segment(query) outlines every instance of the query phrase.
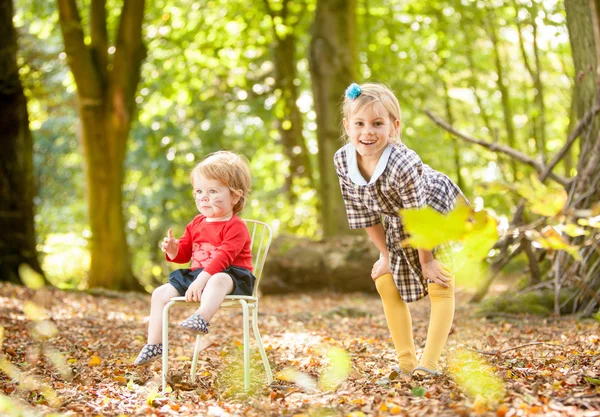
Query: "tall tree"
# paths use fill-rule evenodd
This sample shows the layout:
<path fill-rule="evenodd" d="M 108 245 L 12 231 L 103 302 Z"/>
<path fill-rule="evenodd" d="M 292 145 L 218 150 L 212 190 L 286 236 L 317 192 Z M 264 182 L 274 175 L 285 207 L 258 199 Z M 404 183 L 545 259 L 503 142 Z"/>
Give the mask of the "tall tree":
<path fill-rule="evenodd" d="M 594 212 L 600 201 L 600 122 L 596 116 L 600 108 L 600 87 L 598 83 L 600 76 L 600 0 L 567 0 L 565 3 L 570 42 L 572 47 L 576 76 L 575 94 L 578 114 L 581 119 L 586 114 L 593 113 L 589 126 L 580 136 L 580 146 L 581 150 L 577 167 L 577 175 L 570 189 L 568 205 L 571 209 Z M 600 261 L 596 241 L 584 246 L 580 250 L 583 261 L 569 265 L 561 261 L 564 257 L 557 257 L 554 266 L 557 284 L 577 274 L 580 291 L 578 299 L 578 309 L 586 314 L 593 312 L 600 303 Z M 583 239 L 579 238 L 576 243 L 583 243 Z M 557 300 L 555 310 L 559 309 Z M 557 285 L 557 291 L 561 287 Z"/>
<path fill-rule="evenodd" d="M 132 122 L 136 112 L 135 94 L 140 78 L 140 67 L 146 53 L 142 40 L 142 23 L 144 12 L 144 0 L 124 0 L 114 44 L 108 39 L 106 0 L 91 0 L 89 15 L 90 29 L 87 43 L 76 0 L 58 0 L 60 24 L 69 65 L 74 77 L 78 93 L 82 144 L 86 167 L 88 209 L 91 233 L 91 262 L 88 280 L 89 287 L 103 287 L 117 289 L 137 289 L 140 285 L 132 274 L 124 225 L 122 189 L 126 144 Z"/>
<path fill-rule="evenodd" d="M 317 137 L 319 148 L 318 161 L 320 176 L 319 190 L 324 237 L 348 233 L 345 211 L 333 163 L 333 156 L 339 145 L 341 118 L 339 107 L 342 95 L 349 84 L 356 80 L 356 52 L 355 48 L 356 0 L 318 0 L 312 30 L 309 57 L 309 63 L 314 101 L 317 118 Z"/>
<path fill-rule="evenodd" d="M 299 92 L 296 84 L 297 78 L 296 38 L 295 31 L 301 17 L 301 13 L 294 13 L 291 9 L 290 0 L 280 1 L 278 10 L 270 6 L 270 0 L 264 0 L 267 11 L 271 17 L 274 40 L 275 85 L 279 93 L 278 112 L 278 127 L 285 154 L 289 161 L 289 174 L 286 178 L 286 189 L 290 202 L 294 203 L 297 197 L 293 189 L 294 178 L 307 178 L 310 185 L 314 185 L 312 170 L 308 151 L 303 133 L 303 124 L 302 115 L 297 103 Z M 305 10 L 304 6 L 299 10 Z"/>
<path fill-rule="evenodd" d="M 575 69 L 575 93 L 577 114 L 578 118 L 582 118 L 586 112 L 591 109 L 595 101 L 598 76 L 596 72 L 597 64 L 597 60 L 595 48 L 593 23 L 592 16 L 590 9 L 591 2 L 596 0 L 566 0 L 565 5 L 567 20 L 567 24 L 573 57 L 573 61 Z M 588 137 L 595 139 L 600 123 L 596 123 L 594 130 Z M 582 151 L 584 148 L 583 141 L 580 145 Z"/>
<path fill-rule="evenodd" d="M 13 0 L 0 0 L 0 107 L 2 111 L 0 119 L 0 130 L 3 140 L 3 150 L 0 154 L 0 228 L 2 232 L 0 239 L 0 280 L 17 283 L 21 282 L 19 267 L 24 264 L 29 265 L 33 270 L 42 273 L 37 256 L 33 209 L 33 199 L 35 192 L 33 169 L 33 141 L 29 126 L 27 103 L 19 76 L 17 61 L 17 36 L 13 23 Z"/>

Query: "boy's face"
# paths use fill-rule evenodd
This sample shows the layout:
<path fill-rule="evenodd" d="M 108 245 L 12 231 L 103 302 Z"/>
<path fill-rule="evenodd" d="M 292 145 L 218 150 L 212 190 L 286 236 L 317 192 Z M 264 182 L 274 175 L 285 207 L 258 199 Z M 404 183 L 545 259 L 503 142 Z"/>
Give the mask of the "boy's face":
<path fill-rule="evenodd" d="M 360 156 L 372 159 L 378 159 L 381 155 L 388 144 L 390 139 L 395 133 L 400 126 L 400 120 L 392 121 L 388 112 L 380 102 L 375 102 L 372 104 L 363 106 L 359 111 L 353 111 L 356 104 L 353 104 L 352 112 L 350 118 L 343 120 L 344 126 L 351 142 Z"/>
<path fill-rule="evenodd" d="M 192 179 L 193 190 L 196 205 L 200 213 L 204 215 L 207 219 L 225 217 L 233 214 L 233 208 L 239 200 L 239 196 L 233 194 L 229 187 L 220 180 L 206 178 L 201 175 L 194 175 Z"/>

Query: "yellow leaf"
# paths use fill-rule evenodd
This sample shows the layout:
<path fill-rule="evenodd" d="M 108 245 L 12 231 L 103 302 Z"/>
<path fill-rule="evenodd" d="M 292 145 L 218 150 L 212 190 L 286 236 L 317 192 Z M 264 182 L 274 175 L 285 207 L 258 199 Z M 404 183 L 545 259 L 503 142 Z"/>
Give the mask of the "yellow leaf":
<path fill-rule="evenodd" d="M 407 231 L 411 236 L 401 243 L 404 246 L 411 246 L 415 248 L 431 249 L 443 243 L 460 240 L 467 231 L 469 226 L 468 222 L 473 210 L 469 207 L 463 204 L 459 204 L 455 209 L 446 215 L 439 212 L 428 206 L 420 209 L 413 209 L 401 210 L 400 212 Z"/>
<path fill-rule="evenodd" d="M 89 361 L 87 365 L 91 367 L 101 365 L 102 361 L 102 360 L 100 357 L 96 356 L 92 356 Z"/>
<path fill-rule="evenodd" d="M 562 226 L 562 231 L 566 234 L 571 237 L 576 237 L 580 236 L 589 235 L 589 232 L 578 226 L 574 224 L 570 223 Z"/>
<path fill-rule="evenodd" d="M 321 373 L 319 381 L 319 387 L 323 390 L 328 391 L 337 388 L 347 377 L 350 371 L 351 363 L 348 353 L 343 349 L 336 347 L 329 347 L 326 356 L 327 356 L 329 364 L 327 368 Z"/>
<path fill-rule="evenodd" d="M 517 192 L 528 201 L 530 210 L 535 213 L 549 217 L 553 217 L 562 211 L 567 201 L 568 197 L 567 192 L 562 188 L 549 187 L 542 183 L 540 181 L 535 175 L 530 176 L 531 182 L 531 187 L 527 184 L 522 183 L 517 186 Z"/>
<path fill-rule="evenodd" d="M 77 359 L 75 358 L 69 358 L 67 361 L 67 362 L 73 364 L 71 363 L 76 363 L 77 361 Z"/>
<path fill-rule="evenodd" d="M 27 301 L 24 305 L 23 310 L 24 314 L 32 321 L 39 321 L 47 318 L 47 313 L 44 308 L 41 307 L 32 302 Z"/>
<path fill-rule="evenodd" d="M 176 360 L 179 361 L 187 361 L 191 360 L 191 358 L 187 356 L 184 355 L 176 357 Z"/>
<path fill-rule="evenodd" d="M 125 377 L 118 375 L 120 376 L 116 376 L 112 379 L 121 385 L 122 385 L 126 386 L 128 381 L 127 380 Z"/>
<path fill-rule="evenodd" d="M 18 268 L 19 274 L 23 282 L 28 288 L 33 289 L 41 289 L 44 285 L 44 279 L 42 275 L 32 269 L 29 265 L 25 264 L 21 264 Z"/>
<path fill-rule="evenodd" d="M 400 414 L 402 412 L 400 407 L 397 405 L 395 405 L 390 409 L 390 413 L 395 415 L 396 414 Z"/>

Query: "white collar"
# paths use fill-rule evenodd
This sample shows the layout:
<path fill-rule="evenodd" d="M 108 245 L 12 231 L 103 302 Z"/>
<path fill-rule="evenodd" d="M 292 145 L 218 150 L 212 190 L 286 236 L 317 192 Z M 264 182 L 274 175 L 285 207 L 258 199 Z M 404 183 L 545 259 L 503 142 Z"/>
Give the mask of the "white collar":
<path fill-rule="evenodd" d="M 350 142 L 346 146 L 346 153 L 348 169 L 348 174 L 351 180 L 354 184 L 363 186 L 374 183 L 379 178 L 386 168 L 392 149 L 392 144 L 388 143 L 378 161 L 377 165 L 373 174 L 368 182 L 364 179 L 358 167 L 355 147 Z"/>

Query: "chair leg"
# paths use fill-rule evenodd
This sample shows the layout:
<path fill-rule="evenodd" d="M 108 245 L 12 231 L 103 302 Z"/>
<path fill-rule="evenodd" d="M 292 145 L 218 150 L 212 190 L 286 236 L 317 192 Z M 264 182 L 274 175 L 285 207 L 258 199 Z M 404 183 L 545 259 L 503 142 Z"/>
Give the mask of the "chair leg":
<path fill-rule="evenodd" d="M 252 319 L 253 330 L 259 352 L 260 353 L 265 370 L 268 384 L 270 384 L 273 382 L 273 378 L 271 369 L 262 341 L 259 331 L 258 326 L 258 305 L 255 305 L 253 312 L 253 321 Z"/>
<path fill-rule="evenodd" d="M 248 391 L 250 387 L 250 366 L 249 343 L 249 319 L 250 321 L 248 305 L 246 301 L 240 299 L 239 301 L 242 307 L 243 313 L 243 345 L 244 367 L 244 386 L 246 391 Z"/>
<path fill-rule="evenodd" d="M 162 367 L 161 371 L 162 375 L 162 392 L 164 393 L 166 389 L 166 378 L 168 371 L 168 330 L 169 310 L 171 306 L 176 302 L 174 301 L 169 301 L 163 309 L 162 338 L 163 349 L 162 358 Z"/>
<path fill-rule="evenodd" d="M 191 369 L 190 375 L 192 379 L 192 381 L 195 376 L 196 370 L 199 353 L 201 344 L 201 336 L 197 334 L 194 350 Z"/>

